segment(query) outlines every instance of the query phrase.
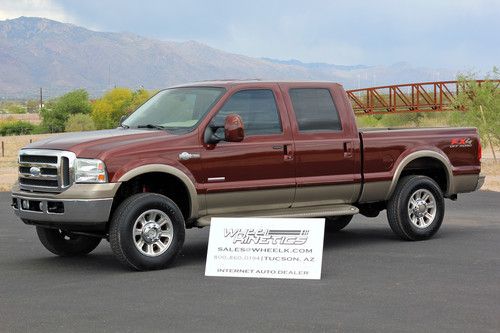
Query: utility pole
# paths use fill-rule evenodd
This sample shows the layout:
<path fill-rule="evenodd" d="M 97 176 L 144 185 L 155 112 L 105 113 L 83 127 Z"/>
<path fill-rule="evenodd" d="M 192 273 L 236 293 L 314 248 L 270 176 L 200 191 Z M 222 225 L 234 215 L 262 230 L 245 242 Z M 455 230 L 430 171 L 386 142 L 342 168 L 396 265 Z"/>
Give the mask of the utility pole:
<path fill-rule="evenodd" d="M 42 87 L 40 87 L 40 102 L 39 100 L 40 105 L 39 109 L 42 109 L 43 105 L 43 100 Z"/>

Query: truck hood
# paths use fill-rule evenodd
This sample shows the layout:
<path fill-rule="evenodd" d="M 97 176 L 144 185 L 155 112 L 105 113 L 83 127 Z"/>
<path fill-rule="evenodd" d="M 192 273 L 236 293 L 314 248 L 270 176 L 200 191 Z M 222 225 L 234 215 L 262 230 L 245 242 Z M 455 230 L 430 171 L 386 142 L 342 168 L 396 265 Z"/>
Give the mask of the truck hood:
<path fill-rule="evenodd" d="M 114 150 L 127 147 L 132 147 L 136 144 L 148 144 L 148 141 L 154 142 L 159 139 L 163 140 L 167 137 L 177 137 L 162 130 L 144 130 L 116 128 L 118 129 L 70 133 L 60 134 L 31 144 L 23 148 L 67 150 L 73 152 L 80 157 L 97 158 L 104 153 Z"/>

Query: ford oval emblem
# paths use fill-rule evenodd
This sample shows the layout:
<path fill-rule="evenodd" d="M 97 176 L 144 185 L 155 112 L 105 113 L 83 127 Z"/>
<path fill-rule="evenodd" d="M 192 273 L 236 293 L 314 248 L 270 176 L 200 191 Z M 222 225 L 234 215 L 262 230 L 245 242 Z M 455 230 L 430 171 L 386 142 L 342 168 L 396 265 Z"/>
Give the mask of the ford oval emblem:
<path fill-rule="evenodd" d="M 35 177 L 40 175 L 41 173 L 41 172 L 40 168 L 36 167 L 31 167 L 30 170 L 30 174 Z"/>

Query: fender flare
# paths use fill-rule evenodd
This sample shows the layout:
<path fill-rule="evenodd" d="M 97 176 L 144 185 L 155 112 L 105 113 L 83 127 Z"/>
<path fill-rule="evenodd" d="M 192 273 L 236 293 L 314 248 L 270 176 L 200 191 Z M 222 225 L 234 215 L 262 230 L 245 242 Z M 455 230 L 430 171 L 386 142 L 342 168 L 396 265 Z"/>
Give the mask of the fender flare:
<path fill-rule="evenodd" d="M 124 182 L 129 180 L 137 176 L 148 173 L 157 172 L 168 174 L 180 179 L 185 186 L 188 192 L 190 199 L 190 214 L 189 218 L 197 218 L 199 210 L 198 195 L 195 187 L 189 176 L 182 171 L 174 167 L 169 165 L 159 164 L 149 164 L 147 165 L 140 166 L 128 171 L 119 178 L 117 182 Z"/>
<path fill-rule="evenodd" d="M 402 172 L 407 165 L 411 162 L 419 158 L 430 158 L 434 159 L 438 161 L 445 167 L 447 179 L 447 186 L 445 194 L 453 193 L 452 183 L 453 177 L 452 165 L 448 158 L 444 155 L 432 150 L 421 150 L 412 153 L 403 158 L 397 167 L 392 179 L 386 199 L 390 198 L 398 182 Z"/>

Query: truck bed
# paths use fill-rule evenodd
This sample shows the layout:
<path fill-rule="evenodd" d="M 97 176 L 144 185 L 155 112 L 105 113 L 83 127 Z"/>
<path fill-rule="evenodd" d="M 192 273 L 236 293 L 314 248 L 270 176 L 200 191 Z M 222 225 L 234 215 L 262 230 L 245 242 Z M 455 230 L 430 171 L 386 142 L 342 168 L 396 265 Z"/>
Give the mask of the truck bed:
<path fill-rule="evenodd" d="M 361 197 L 361 201 L 374 201 L 387 199 L 387 194 L 391 193 L 392 180 L 399 170 L 405 166 L 404 159 L 411 155 L 420 154 L 424 157 L 417 162 L 423 165 L 430 163 L 429 167 L 433 166 L 440 160 L 445 167 L 449 167 L 449 175 L 443 174 L 444 179 L 450 178 L 456 179 L 457 184 L 452 184 L 443 189 L 448 196 L 462 190 L 473 191 L 472 184 L 460 189 L 461 183 L 474 184 L 470 181 L 460 182 L 461 177 L 478 177 L 480 172 L 479 149 L 479 140 L 476 128 L 453 127 L 451 128 L 364 128 L 359 130 L 362 150 L 362 174 L 365 185 Z"/>

